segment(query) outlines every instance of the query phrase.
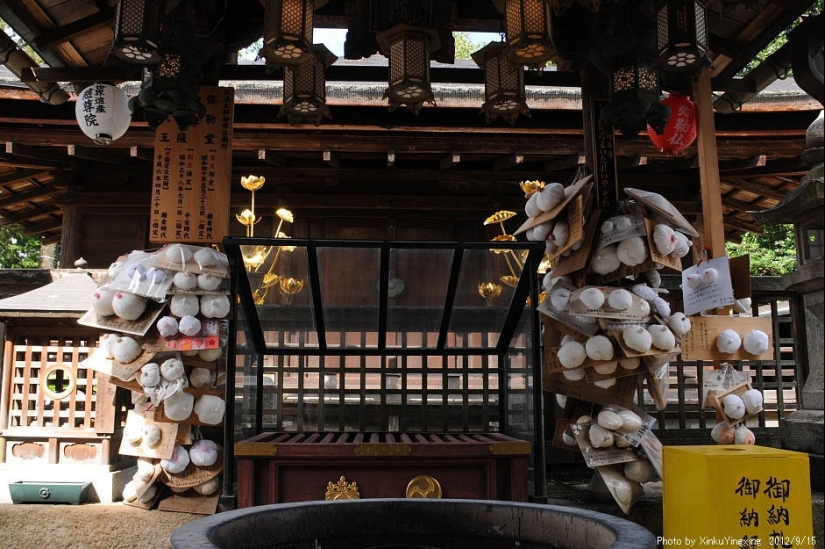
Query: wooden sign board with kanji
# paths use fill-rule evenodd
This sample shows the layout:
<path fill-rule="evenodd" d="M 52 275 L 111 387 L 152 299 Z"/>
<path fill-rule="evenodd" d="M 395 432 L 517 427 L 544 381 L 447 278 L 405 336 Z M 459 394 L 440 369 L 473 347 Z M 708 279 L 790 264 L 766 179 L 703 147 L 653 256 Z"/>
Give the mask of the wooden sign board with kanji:
<path fill-rule="evenodd" d="M 153 179 L 151 195 L 149 240 L 154 243 L 169 243 L 174 242 L 211 244 L 219 242 L 228 234 L 232 153 L 232 132 L 234 113 L 234 89 L 230 87 L 203 86 L 199 93 L 199 100 L 206 108 L 206 114 L 183 132 L 172 116 L 159 125 L 155 133 Z"/>

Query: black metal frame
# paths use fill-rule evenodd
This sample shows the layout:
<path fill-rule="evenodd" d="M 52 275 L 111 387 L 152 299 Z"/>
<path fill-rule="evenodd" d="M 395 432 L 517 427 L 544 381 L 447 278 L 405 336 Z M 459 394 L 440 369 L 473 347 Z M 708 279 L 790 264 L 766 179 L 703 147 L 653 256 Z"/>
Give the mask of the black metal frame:
<path fill-rule="evenodd" d="M 244 317 L 246 327 L 245 336 L 251 347 L 246 354 L 256 361 L 256 404 L 255 433 L 263 431 L 263 391 L 264 375 L 263 360 L 265 356 L 349 357 L 354 356 L 459 356 L 480 355 L 495 356 L 506 372 L 506 355 L 524 314 L 526 302 L 537 303 L 540 285 L 537 269 L 544 252 L 544 243 L 525 242 L 402 242 L 355 240 L 330 240 L 227 237 L 222 244 L 229 259 L 231 276 L 230 290 L 237 308 L 231 324 L 228 345 L 226 397 L 227 406 L 224 445 L 226 462 L 231 464 L 235 427 L 235 390 L 236 358 L 240 349 L 236 338 L 239 318 Z M 308 285 L 318 342 L 310 348 L 267 347 L 258 308 L 254 301 L 253 292 L 243 260 L 242 246 L 293 246 L 307 249 Z M 328 346 L 317 251 L 321 248 L 366 248 L 379 249 L 378 344 L 369 348 L 333 347 Z M 390 275 L 390 250 L 452 250 L 451 266 L 442 316 L 436 346 L 427 348 L 400 348 L 387 346 L 388 286 Z M 447 347 L 447 336 L 455 306 L 456 292 L 465 252 L 469 250 L 488 250 L 493 249 L 527 251 L 522 272 L 515 287 L 502 326 L 487 326 L 489 332 L 498 330 L 500 335 L 495 346 L 454 348 Z M 534 501 L 546 501 L 546 485 L 542 375 L 541 326 L 538 311 L 529 315 L 529 332 L 533 346 L 528 350 L 533 385 L 530 389 L 532 400 Z M 498 390 L 499 418 L 507 419 L 507 383 L 500 383 Z M 234 469 L 227 466 L 224 478 L 224 494 L 234 493 Z M 299 320 L 284 318 L 284 322 Z"/>

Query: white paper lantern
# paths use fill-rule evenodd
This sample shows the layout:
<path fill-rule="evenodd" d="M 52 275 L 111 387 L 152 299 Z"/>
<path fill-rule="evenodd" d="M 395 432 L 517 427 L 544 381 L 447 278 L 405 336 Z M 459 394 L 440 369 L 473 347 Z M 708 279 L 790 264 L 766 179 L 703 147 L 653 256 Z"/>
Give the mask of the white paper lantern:
<path fill-rule="evenodd" d="M 113 85 L 99 82 L 84 89 L 78 96 L 75 108 L 76 119 L 83 133 L 92 139 L 99 145 L 109 145 L 124 134 L 129 128 L 132 114 L 126 93 L 121 89 Z"/>

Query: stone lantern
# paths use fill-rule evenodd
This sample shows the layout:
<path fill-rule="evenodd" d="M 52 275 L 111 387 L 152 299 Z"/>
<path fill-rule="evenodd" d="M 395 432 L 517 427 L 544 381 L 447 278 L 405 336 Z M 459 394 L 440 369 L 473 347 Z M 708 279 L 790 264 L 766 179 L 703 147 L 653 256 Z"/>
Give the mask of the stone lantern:
<path fill-rule="evenodd" d="M 825 139 L 823 135 L 823 110 L 806 131 L 806 148 L 802 158 L 811 169 L 801 180 L 802 186 L 784 197 L 776 207 L 751 214 L 760 224 L 792 223 L 795 227 L 798 267 L 781 278 L 784 289 L 798 293 L 802 297 L 807 346 L 808 374 L 806 380 L 800 380 L 802 387 L 800 408 L 784 420 L 781 426 L 782 446 L 787 449 L 808 452 L 812 459 L 812 471 L 820 471 L 825 453 L 825 413 L 823 403 L 823 374 L 825 359 L 822 342 L 823 338 L 824 309 L 823 290 L 825 283 L 823 256 L 823 235 L 825 227 L 825 194 L 823 190 L 823 164 L 825 160 Z M 812 488 L 823 490 L 823 478 L 820 472 L 812 475 Z"/>

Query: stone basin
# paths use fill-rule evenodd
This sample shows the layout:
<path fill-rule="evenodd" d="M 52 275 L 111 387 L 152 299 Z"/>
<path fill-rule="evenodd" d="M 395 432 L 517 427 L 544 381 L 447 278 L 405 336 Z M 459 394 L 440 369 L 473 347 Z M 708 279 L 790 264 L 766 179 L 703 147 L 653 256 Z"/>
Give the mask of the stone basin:
<path fill-rule="evenodd" d="M 657 541 L 654 535 L 643 527 L 625 519 L 589 510 L 561 506 L 484 500 L 416 499 L 364 499 L 273 504 L 223 512 L 194 521 L 175 530 L 170 538 L 172 549 L 506 549 L 656 549 Z"/>

